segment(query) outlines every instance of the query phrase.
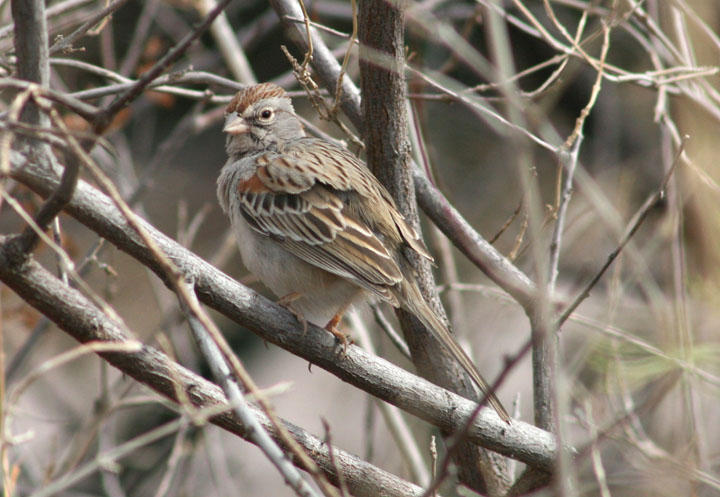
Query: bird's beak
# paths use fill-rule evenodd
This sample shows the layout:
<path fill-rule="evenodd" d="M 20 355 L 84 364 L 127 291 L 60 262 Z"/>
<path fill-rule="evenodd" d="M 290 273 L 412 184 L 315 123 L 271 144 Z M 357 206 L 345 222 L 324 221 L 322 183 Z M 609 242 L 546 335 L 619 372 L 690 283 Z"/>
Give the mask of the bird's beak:
<path fill-rule="evenodd" d="M 226 118 L 226 122 L 222 132 L 232 135 L 237 135 L 247 133 L 249 130 L 249 126 L 241 116 L 234 115 L 230 115 Z"/>

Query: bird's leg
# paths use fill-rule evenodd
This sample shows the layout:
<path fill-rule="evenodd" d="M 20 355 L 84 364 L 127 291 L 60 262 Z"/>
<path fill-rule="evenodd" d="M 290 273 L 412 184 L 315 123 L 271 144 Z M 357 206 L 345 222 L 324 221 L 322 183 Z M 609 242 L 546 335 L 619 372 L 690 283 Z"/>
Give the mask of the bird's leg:
<path fill-rule="evenodd" d="M 333 334 L 341 343 L 343 347 L 343 353 L 346 354 L 348 345 L 355 343 L 348 334 L 341 332 L 338 328 L 338 326 L 348 308 L 351 304 L 353 300 L 350 300 L 341 306 L 338 311 L 325 326 L 324 329 Z"/>
<path fill-rule="evenodd" d="M 303 327 L 303 332 L 304 336 L 307 332 L 308 324 L 303 314 L 299 311 L 293 306 L 293 302 L 297 300 L 303 296 L 300 292 L 292 292 L 280 298 L 276 303 L 291 312 L 295 316 L 297 320 Z"/>

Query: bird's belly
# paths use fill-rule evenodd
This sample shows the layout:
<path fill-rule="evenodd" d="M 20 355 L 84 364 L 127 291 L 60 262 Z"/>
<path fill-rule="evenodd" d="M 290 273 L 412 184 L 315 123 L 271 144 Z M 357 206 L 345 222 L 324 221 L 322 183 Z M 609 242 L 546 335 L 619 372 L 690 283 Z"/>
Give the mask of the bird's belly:
<path fill-rule="evenodd" d="M 273 240 L 256 232 L 242 219 L 236 219 L 233 225 L 242 259 L 247 269 L 260 279 L 276 296 L 281 297 L 297 292 L 302 296 L 292 302 L 293 309 L 301 313 L 307 321 L 321 327 L 326 325 L 343 306 L 357 302 L 365 297 L 365 290 L 341 277 L 308 263 L 289 252 Z"/>

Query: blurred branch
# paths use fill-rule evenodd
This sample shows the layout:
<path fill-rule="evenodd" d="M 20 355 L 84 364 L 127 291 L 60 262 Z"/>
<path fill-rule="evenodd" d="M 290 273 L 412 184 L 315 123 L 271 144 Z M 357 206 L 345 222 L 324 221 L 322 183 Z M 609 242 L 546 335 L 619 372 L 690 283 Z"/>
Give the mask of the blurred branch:
<path fill-rule="evenodd" d="M 51 55 L 60 52 L 69 52 L 74 49 L 73 44 L 78 40 L 84 36 L 99 23 L 103 21 L 124 5 L 129 0 L 116 0 L 108 4 L 103 8 L 94 13 L 78 28 L 72 33 L 66 37 L 60 36 L 55 42 L 49 50 Z"/>
<path fill-rule="evenodd" d="M 233 92 L 242 88 L 244 86 L 226 78 L 203 71 L 180 71 L 160 76 L 147 86 L 155 91 L 178 95 L 186 98 L 207 100 L 216 103 L 227 103 L 233 95 L 221 96 L 216 96 L 209 90 L 195 90 L 174 86 L 184 84 L 198 84 L 224 87 Z M 90 89 L 82 90 L 72 93 L 71 96 L 76 99 L 89 100 L 124 92 L 136 85 L 138 80 L 125 77 L 118 73 L 86 62 L 71 59 L 51 58 L 50 64 L 77 68 L 117 82 L 117 83 L 104 86 L 97 86 Z"/>
<path fill-rule="evenodd" d="M 643 203 L 630 220 L 624 233 L 615 249 L 610 253 L 603 265 L 566 308 L 562 312 L 557 319 L 558 326 L 561 326 L 570 316 L 574 311 L 589 295 L 591 291 L 595 286 L 625 247 L 652 210 L 655 207 L 664 199 L 667 186 L 676 168 L 680 161 L 684 148 L 685 141 L 683 141 L 670 168 L 666 173 L 656 191 L 651 194 Z M 686 141 L 688 137 L 684 137 Z"/>
<path fill-rule="evenodd" d="M 456 432 L 474 408 L 475 404 L 415 376 L 379 358 L 366 354 L 356 347 L 349 347 L 342 361 L 338 359 L 334 338 L 321 329 L 310 326 L 305 334 L 302 327 L 290 312 L 244 287 L 141 220 L 141 224 L 166 256 L 174 262 L 186 278 L 195 278 L 196 290 L 201 301 L 234 320 L 242 323 L 264 339 L 314 363 L 355 386 L 431 423 L 448 432 Z M 482 409 L 469 434 L 469 440 L 533 466 L 550 469 L 556 450 L 551 434 L 520 421 L 507 425 L 490 409 Z M 167 277 L 152 254 L 109 199 L 90 186 L 81 181 L 67 210 L 69 214 L 153 270 L 168 284 Z M 58 184 L 57 174 L 44 166 L 26 161 L 21 155 L 13 153 L 13 177 L 41 195 L 48 195 Z"/>
<path fill-rule="evenodd" d="M 396 407 L 381 401 L 375 401 L 396 444 L 414 481 L 418 482 L 421 486 L 426 486 L 430 481 L 430 475 L 427 467 L 423 460 L 421 450 L 408 423 Z M 368 352 L 375 354 L 376 350 L 371 338 L 369 330 L 356 311 L 349 313 L 349 318 L 352 328 L 359 338 L 359 345 Z M 374 306 L 376 316 L 381 315 L 380 311 Z"/>
<path fill-rule="evenodd" d="M 146 0 L 142 5 L 142 9 L 136 20 L 133 24 L 133 32 L 118 69 L 119 73 L 126 76 L 132 74 L 138 67 L 138 63 L 141 58 L 143 50 L 148 41 L 148 35 L 152 24 L 157 15 L 158 9 L 161 3 L 160 0 Z"/>
<path fill-rule="evenodd" d="M 600 66 L 592 90 L 590 98 L 578 117 L 573 131 L 564 143 L 564 150 L 559 153 L 560 166 L 558 170 L 558 183 L 560 183 L 565 172 L 565 180 L 559 196 L 555 214 L 556 221 L 554 226 L 550 250 L 549 288 L 551 295 L 555 293 L 557 280 L 559 272 L 559 265 L 562 237 L 565 227 L 566 215 L 572 193 L 574 181 L 574 174 L 577 164 L 581 145 L 584 138 L 584 126 L 586 119 L 596 102 L 602 85 L 602 75 L 607 54 L 609 49 L 610 27 L 603 23 L 604 31 L 603 44 L 601 49 Z M 576 36 L 576 38 L 580 37 L 580 27 Z"/>
<path fill-rule="evenodd" d="M 522 189 L 522 202 L 527 221 L 531 252 L 530 259 L 538 290 L 535 301 L 530 309 L 526 309 L 529 319 L 532 348 L 532 360 L 533 412 L 536 425 L 551 432 L 560 440 L 564 438 L 563 426 L 560 422 L 559 399 L 557 388 L 559 375 L 557 329 L 552 327 L 552 302 L 554 295 L 549 284 L 550 255 L 546 251 L 542 234 L 543 216 L 543 203 L 539 179 L 535 172 L 536 162 L 530 141 L 520 133 L 509 132 L 508 128 L 503 134 L 512 148 L 515 171 Z M 507 81 L 516 72 L 508 25 L 492 10 L 486 7 L 485 31 L 489 44 L 490 56 L 495 64 L 490 78 L 505 82 L 498 87 L 506 102 L 504 112 L 512 128 L 529 130 L 532 126 L 529 121 L 531 114 L 523 110 L 523 102 L 515 83 Z M 566 454 L 559 450 L 553 472 L 554 491 L 560 497 L 570 497 L 569 482 L 572 476 L 566 463 Z M 550 474 L 542 474 L 536 484 L 543 485 L 550 480 Z M 537 468 L 529 468 L 527 472 L 536 472 Z"/>
<path fill-rule="evenodd" d="M 12 78 L 0 78 L 0 88 L 11 88 L 19 90 L 32 90 L 36 98 L 41 97 L 46 98 L 51 101 L 55 102 L 72 111 L 88 121 L 91 121 L 98 112 L 97 108 L 63 92 L 44 87 L 39 87 L 37 84 Z"/>
<path fill-rule="evenodd" d="M 65 491 L 71 486 L 80 482 L 96 471 L 109 467 L 117 460 L 127 456 L 143 447 L 168 436 L 178 431 L 188 425 L 189 419 L 181 418 L 176 420 L 168 422 L 126 442 L 104 452 L 93 459 L 54 481 L 48 483 L 32 492 L 29 497 L 51 497 Z"/>
<path fill-rule="evenodd" d="M 451 243 L 436 226 L 432 226 L 428 234 L 430 247 L 438 253 L 437 261 L 440 271 L 440 280 L 445 285 L 451 286 L 459 282 L 459 277 L 457 265 Z M 422 126 L 420 103 L 408 101 L 406 105 L 409 116 L 408 123 L 412 154 L 415 162 L 430 177 L 433 170 L 430 160 Z M 466 313 L 460 292 L 450 289 L 446 294 L 447 310 L 448 318 L 452 328 L 457 333 L 467 333 L 468 328 L 465 321 Z M 441 293 L 441 289 L 437 287 L 437 294 Z"/>
<path fill-rule="evenodd" d="M 64 0 L 66 1 L 59 2 L 47 8 L 45 12 L 47 19 L 64 14 L 66 12 L 93 1 L 95 0 Z M 13 23 L 0 27 L 0 40 L 10 35 L 14 28 L 14 23 Z"/>
<path fill-rule="evenodd" d="M 117 113 L 121 109 L 141 94 L 147 86 L 172 64 L 181 57 L 194 41 L 209 28 L 214 20 L 230 2 L 230 0 L 221 0 L 218 4 L 194 30 L 188 34 L 147 71 L 142 74 L 135 84 L 122 94 L 118 98 L 96 115 L 93 123 L 96 133 L 101 134 L 109 126 L 112 119 Z"/>
<path fill-rule="evenodd" d="M 484 239 L 462 216 L 447 199 L 417 168 L 413 174 L 418 201 L 420 206 L 426 214 L 435 224 L 469 260 L 485 273 L 490 279 L 514 298 L 528 313 L 534 302 L 536 290 L 534 283 L 519 269 Z"/>
<path fill-rule="evenodd" d="M 237 81 L 246 85 L 251 85 L 258 82 L 251 67 L 244 50 L 234 33 L 225 13 L 223 11 L 211 25 L 211 32 L 230 71 Z M 217 0 L 197 0 L 192 3 L 199 12 L 201 16 L 206 16 L 217 4 Z"/>
<path fill-rule="evenodd" d="M 410 352 L 408 347 L 404 340 L 396 330 L 394 329 L 392 324 L 384 314 L 379 303 L 371 303 L 370 305 L 376 322 L 384 332 L 387 337 L 401 355 L 411 362 L 412 360 Z"/>
<path fill-rule="evenodd" d="M 246 428 L 248 440 L 258 446 L 265 455 L 276 468 L 296 494 L 302 497 L 309 497 L 318 495 L 292 464 L 289 454 L 285 453 L 272 439 L 256 418 L 238 385 L 233 378 L 231 369 L 225 361 L 223 354 L 200 321 L 193 314 L 181 299 L 181 306 L 184 310 L 194 339 L 211 370 L 217 384 L 221 386 L 237 417 Z M 336 491 L 327 486 L 321 486 L 323 492 L 329 497 L 338 495 Z M 256 388 L 247 392 L 256 397 L 260 394 Z M 196 305 L 200 304 L 195 300 Z"/>

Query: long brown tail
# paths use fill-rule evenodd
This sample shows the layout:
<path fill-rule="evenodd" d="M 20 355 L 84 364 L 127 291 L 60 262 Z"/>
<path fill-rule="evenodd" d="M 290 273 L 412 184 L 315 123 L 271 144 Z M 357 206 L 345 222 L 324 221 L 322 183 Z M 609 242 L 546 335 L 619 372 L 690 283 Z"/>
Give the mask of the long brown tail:
<path fill-rule="evenodd" d="M 501 419 L 509 423 L 511 418 L 498 398 L 490 391 L 489 386 L 477 369 L 473 362 L 455 340 L 448 328 L 425 301 L 416 285 L 406 280 L 403 290 L 405 294 L 401 300 L 401 306 L 418 317 L 425 326 L 434 333 L 446 349 L 468 374 L 487 398 L 488 403 L 493 407 Z"/>

